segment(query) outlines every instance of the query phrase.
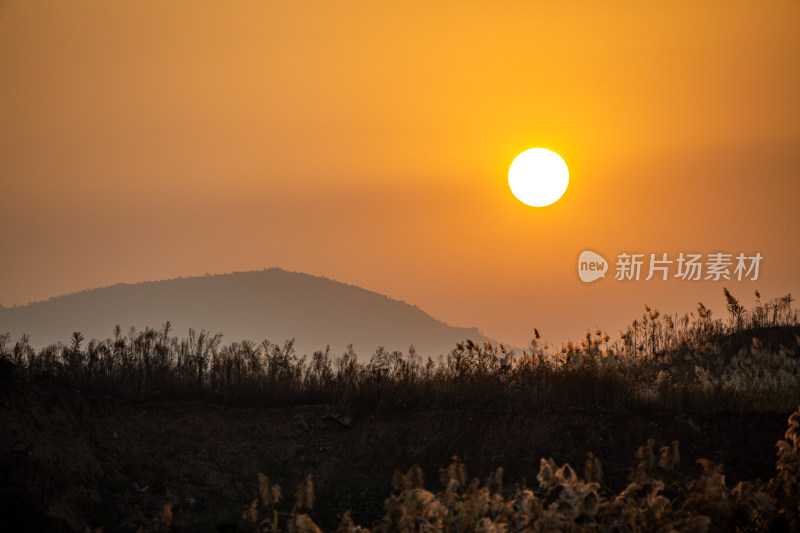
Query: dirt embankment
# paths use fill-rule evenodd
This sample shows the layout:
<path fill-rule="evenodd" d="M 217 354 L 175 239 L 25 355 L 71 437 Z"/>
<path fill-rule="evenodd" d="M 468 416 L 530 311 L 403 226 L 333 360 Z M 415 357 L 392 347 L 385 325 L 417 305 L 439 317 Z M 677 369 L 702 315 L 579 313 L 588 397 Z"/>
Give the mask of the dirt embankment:
<path fill-rule="evenodd" d="M 557 408 L 501 413 L 474 409 L 387 414 L 324 406 L 280 408 L 231 407 L 191 402 L 158 402 L 130 403 L 105 397 L 86 397 L 74 392 L 57 392 L 11 381 L 2 383 L 0 394 L 0 512 L 12 530 L 83 531 L 86 526 L 103 527 L 103 532 L 132 531 L 147 525 L 165 503 L 172 504 L 175 531 L 234 530 L 243 508 L 257 493 L 256 472 L 264 472 L 281 485 L 289 508 L 294 487 L 309 473 L 313 474 L 318 502 L 313 514 L 326 528 L 335 527 L 337 515 L 350 508 L 357 523 L 369 525 L 382 514 L 382 500 L 389 495 L 392 471 L 419 463 L 427 476 L 427 488 L 439 490 L 437 471 L 456 454 L 465 461 L 469 475 L 483 477 L 499 466 L 504 467 L 506 483 L 523 482 L 534 485 L 540 457 L 552 457 L 559 463 L 568 462 L 582 472 L 586 452 L 591 451 L 603 461 L 607 485 L 616 490 L 624 487 L 637 447 L 653 437 L 658 447 L 678 438 L 685 471 L 695 471 L 697 458 L 705 457 L 724 464 L 729 482 L 773 476 L 776 441 L 783 435 L 789 413 L 773 414 L 689 415 L 672 412 L 618 412 Z"/>

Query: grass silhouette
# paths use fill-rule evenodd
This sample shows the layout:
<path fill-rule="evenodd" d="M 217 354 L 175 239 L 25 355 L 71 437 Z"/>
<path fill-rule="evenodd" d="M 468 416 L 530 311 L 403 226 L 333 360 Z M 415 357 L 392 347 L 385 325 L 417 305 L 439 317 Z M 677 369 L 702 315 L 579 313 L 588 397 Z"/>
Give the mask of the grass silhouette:
<path fill-rule="evenodd" d="M 710 310 L 700 303 L 696 311 L 682 317 L 663 315 L 650 307 L 613 340 L 603 331 L 587 332 L 583 339 L 554 348 L 541 343 L 537 329 L 528 348 L 518 355 L 501 344 L 461 342 L 448 354 L 435 361 L 410 349 L 406 354 L 379 349 L 363 364 L 351 348 L 337 357 L 327 349 L 305 357 L 295 353 L 292 340 L 280 345 L 264 340 L 260 345 L 248 340 L 223 345 L 221 334 L 190 331 L 188 338 L 173 336 L 169 322 L 159 329 L 131 330 L 124 335 L 118 325 L 111 339 L 86 341 L 77 331 L 68 342 L 53 344 L 36 352 L 25 335 L 12 345 L 8 334 L 0 335 L 0 359 L 16 374 L 26 380 L 133 400 L 162 399 L 199 399 L 237 405 L 278 406 L 313 404 L 334 404 L 375 408 L 389 411 L 472 405 L 502 409 L 553 405 L 680 409 L 702 412 L 771 410 L 785 412 L 794 408 L 800 398 L 800 325 L 791 295 L 762 303 L 757 291 L 755 307 L 747 310 L 725 289 L 728 320 L 714 319 Z"/>

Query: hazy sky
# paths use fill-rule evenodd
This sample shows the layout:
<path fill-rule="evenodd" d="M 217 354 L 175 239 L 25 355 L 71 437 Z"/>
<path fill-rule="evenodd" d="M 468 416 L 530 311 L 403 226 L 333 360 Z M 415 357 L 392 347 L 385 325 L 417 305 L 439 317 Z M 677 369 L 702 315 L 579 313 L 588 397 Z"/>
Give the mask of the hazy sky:
<path fill-rule="evenodd" d="M 692 310 L 699 299 L 721 312 L 723 285 L 749 305 L 754 287 L 767 297 L 800 292 L 800 225 L 800 4 L 797 0 L 628 2 L 218 1 L 70 1 L 6 0 L 0 3 L 0 245 L 0 303 L 7 306 L 114 283 L 279 267 L 348 282 L 412 303 L 452 325 L 480 327 L 486 334 L 518 345 L 527 343 L 535 326 L 552 342 L 578 337 L 588 328 L 605 327 L 612 335 L 641 313 L 645 303 L 667 312 Z M 577 256 L 585 247 L 600 252 L 613 264 L 618 252 L 763 254 L 759 281 L 614 281 L 613 276 L 587 285 L 577 277 Z M 546 208 L 531 208 L 514 199 L 507 185 L 507 169 L 518 152 L 537 146 L 560 152 L 570 168 L 570 187 L 560 201 Z"/>

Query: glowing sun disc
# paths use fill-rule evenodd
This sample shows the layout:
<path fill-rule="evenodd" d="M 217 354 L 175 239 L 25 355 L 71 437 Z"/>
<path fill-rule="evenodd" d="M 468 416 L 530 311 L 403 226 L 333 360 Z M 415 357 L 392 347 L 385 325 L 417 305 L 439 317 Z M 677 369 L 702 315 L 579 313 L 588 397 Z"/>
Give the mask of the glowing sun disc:
<path fill-rule="evenodd" d="M 516 157 L 509 168 L 508 177 L 509 185 L 514 196 L 522 202 L 530 206 L 539 207 L 548 206 L 560 199 L 569 185 L 569 172 L 566 164 L 562 158 L 553 151 L 543 148 L 532 148 L 521 153 Z"/>

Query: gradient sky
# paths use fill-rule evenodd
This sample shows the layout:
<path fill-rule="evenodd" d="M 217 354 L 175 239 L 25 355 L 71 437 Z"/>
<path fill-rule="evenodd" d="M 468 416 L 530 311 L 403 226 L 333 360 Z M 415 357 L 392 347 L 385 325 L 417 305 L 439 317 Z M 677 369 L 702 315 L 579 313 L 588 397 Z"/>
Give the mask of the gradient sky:
<path fill-rule="evenodd" d="M 598 326 L 614 334 L 650 304 L 666 312 L 689 312 L 699 299 L 722 314 L 722 286 L 750 305 L 755 287 L 767 298 L 800 291 L 800 225 L 800 4 L 797 0 L 694 2 L 445 2 L 391 1 L 293 2 L 8 0 L 0 2 L 0 238 L 0 303 L 7 306 L 114 283 L 280 267 L 348 282 L 412 303 L 451 325 L 480 327 L 488 336 L 524 346 L 536 326 L 549 341 L 560 342 Z M 762 253 L 759 281 L 615 281 L 612 277 L 587 285 L 577 278 L 577 256 L 589 247 L 613 262 L 618 252 Z M 570 167 L 570 187 L 560 202 L 545 208 L 531 208 L 514 199 L 507 185 L 507 169 L 517 153 L 537 145 L 559 152 Z"/>

